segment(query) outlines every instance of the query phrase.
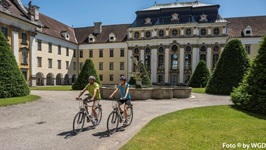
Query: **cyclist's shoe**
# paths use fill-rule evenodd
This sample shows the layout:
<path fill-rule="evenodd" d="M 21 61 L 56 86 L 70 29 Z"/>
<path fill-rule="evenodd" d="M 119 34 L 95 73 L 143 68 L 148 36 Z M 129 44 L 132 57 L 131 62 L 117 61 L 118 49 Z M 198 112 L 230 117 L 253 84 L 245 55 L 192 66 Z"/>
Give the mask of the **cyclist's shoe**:
<path fill-rule="evenodd" d="M 99 121 L 96 117 L 94 121 L 97 123 L 95 124 L 98 124 L 98 120 Z"/>
<path fill-rule="evenodd" d="M 87 118 L 87 123 L 91 122 L 89 121 L 92 120 L 92 116 L 90 114 Z"/>
<path fill-rule="evenodd" d="M 123 124 L 123 125 L 127 125 L 127 120 L 125 120 Z"/>

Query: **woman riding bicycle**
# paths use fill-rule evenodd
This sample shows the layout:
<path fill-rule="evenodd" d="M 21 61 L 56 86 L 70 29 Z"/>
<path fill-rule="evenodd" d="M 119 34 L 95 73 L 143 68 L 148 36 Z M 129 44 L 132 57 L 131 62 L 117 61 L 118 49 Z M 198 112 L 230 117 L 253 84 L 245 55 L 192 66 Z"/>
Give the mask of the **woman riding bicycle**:
<path fill-rule="evenodd" d="M 115 93 L 119 90 L 120 90 L 120 95 L 119 106 L 120 112 L 123 112 L 120 107 L 123 103 L 125 103 L 124 108 L 124 116 L 125 120 L 124 124 L 127 124 L 127 120 L 128 114 L 127 110 L 129 105 L 131 105 L 131 97 L 129 91 L 130 84 L 126 83 L 126 77 L 122 76 L 120 78 L 120 84 L 118 84 L 118 86 L 115 90 L 110 96 L 109 98 L 112 98 Z"/>

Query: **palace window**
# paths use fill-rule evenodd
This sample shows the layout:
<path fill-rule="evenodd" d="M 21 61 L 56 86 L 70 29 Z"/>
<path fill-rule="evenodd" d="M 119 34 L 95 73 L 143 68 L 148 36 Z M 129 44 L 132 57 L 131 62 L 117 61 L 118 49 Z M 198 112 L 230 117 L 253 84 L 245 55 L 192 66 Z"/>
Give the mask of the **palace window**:
<path fill-rule="evenodd" d="M 27 44 L 27 34 L 26 33 L 22 33 L 22 42 L 23 44 Z"/>
<path fill-rule="evenodd" d="M 103 62 L 99 62 L 99 70 L 103 70 Z"/>
<path fill-rule="evenodd" d="M 122 47 L 120 50 L 120 57 L 124 57 L 124 49 Z"/>
<path fill-rule="evenodd" d="M 159 47 L 159 51 L 158 60 L 158 69 L 164 69 L 164 48 L 163 47 Z"/>
<path fill-rule="evenodd" d="M 27 63 L 28 65 L 28 50 L 25 48 L 23 48 L 22 51 L 22 62 L 21 63 L 26 65 Z"/>
<path fill-rule="evenodd" d="M 109 64 L 109 70 L 114 70 L 114 64 L 115 63 L 111 62 Z"/>
<path fill-rule="evenodd" d="M 80 50 L 80 58 L 83 58 L 83 50 Z M 76 50 L 74 50 L 74 53 L 76 53 Z"/>
<path fill-rule="evenodd" d="M 200 60 L 202 60 L 206 62 L 206 56 L 207 52 L 206 49 L 206 45 L 205 47 L 204 45 L 200 47 Z"/>
<path fill-rule="evenodd" d="M 203 27 L 200 31 L 202 36 L 205 36 L 206 34 L 206 29 L 204 28 Z"/>
<path fill-rule="evenodd" d="M 145 38 L 150 38 L 151 36 L 151 35 L 150 31 L 146 31 L 145 36 L 147 37 Z"/>
<path fill-rule="evenodd" d="M 212 69 L 214 69 L 218 61 L 219 57 L 219 46 L 217 45 L 216 44 L 213 48 L 213 56 L 212 65 Z"/>
<path fill-rule="evenodd" d="M 190 28 L 187 28 L 186 30 L 186 34 L 187 36 L 191 36 L 191 32 L 192 32 Z"/>
<path fill-rule="evenodd" d="M 172 36 L 174 37 L 178 35 L 178 30 L 177 29 L 173 29 L 171 32 Z"/>
<path fill-rule="evenodd" d="M 38 61 L 37 67 L 42 67 L 42 57 L 37 57 L 37 63 Z"/>
<path fill-rule="evenodd" d="M 89 57 L 92 58 L 93 58 L 93 50 L 91 48 L 89 51 Z"/>
<path fill-rule="evenodd" d="M 115 75 L 110 75 L 109 78 L 110 81 L 113 81 L 113 76 Z"/>
<path fill-rule="evenodd" d="M 164 30 L 159 30 L 159 37 L 164 37 Z"/>
<path fill-rule="evenodd" d="M 187 46 L 185 50 L 185 69 L 191 69 L 191 59 L 192 61 L 191 56 L 191 47 L 189 46 Z"/>
<path fill-rule="evenodd" d="M 76 67 L 76 62 L 73 62 L 73 70 L 77 70 L 76 69 L 77 65 Z"/>
<path fill-rule="evenodd" d="M 2 27 L 1 30 L 4 35 L 8 41 L 8 28 Z"/>
<path fill-rule="evenodd" d="M 246 50 L 249 55 L 250 53 L 250 48 L 251 50 L 250 45 L 245 45 Z"/>
<path fill-rule="evenodd" d="M 67 46 L 66 51 L 66 56 L 69 56 L 69 48 Z"/>
<path fill-rule="evenodd" d="M 61 60 L 58 60 L 58 69 L 61 69 Z"/>
<path fill-rule="evenodd" d="M 69 69 L 69 61 L 66 61 L 66 69 Z"/>
<path fill-rule="evenodd" d="M 48 59 L 48 68 L 52 68 L 52 59 Z"/>
<path fill-rule="evenodd" d="M 81 61 L 80 66 L 80 70 L 82 70 L 83 64 Z"/>
<path fill-rule="evenodd" d="M 40 52 L 42 49 L 42 41 L 40 40 L 38 40 L 37 48 Z"/>
<path fill-rule="evenodd" d="M 58 54 L 61 55 L 61 45 L 58 45 Z"/>
<path fill-rule="evenodd" d="M 114 49 L 110 49 L 109 52 L 110 52 L 109 56 L 112 57 L 114 57 Z"/>
<path fill-rule="evenodd" d="M 149 47 L 148 46 L 145 50 L 145 55 L 144 53 L 145 59 L 145 63 L 144 61 L 146 69 L 151 69 L 151 51 Z"/>
<path fill-rule="evenodd" d="M 103 75 L 101 74 L 99 75 L 100 81 L 103 81 Z"/>
<path fill-rule="evenodd" d="M 124 70 L 124 62 L 120 62 L 120 70 Z"/>
<path fill-rule="evenodd" d="M 52 53 L 52 43 L 49 43 L 49 45 L 48 52 L 51 53 Z"/>
<path fill-rule="evenodd" d="M 140 35 L 139 32 L 135 32 L 134 34 L 134 38 L 137 39 L 139 39 Z"/>
<path fill-rule="evenodd" d="M 99 49 L 99 57 L 103 57 L 103 49 Z"/>
<path fill-rule="evenodd" d="M 213 31 L 214 35 L 217 35 L 215 36 L 219 35 L 220 31 L 219 28 L 216 27 L 216 29 L 215 27 Z"/>
<path fill-rule="evenodd" d="M 178 57 L 179 57 L 177 53 L 178 48 L 177 45 L 173 45 L 171 48 L 172 53 L 171 56 L 171 69 L 175 69 L 174 70 L 178 69 Z"/>

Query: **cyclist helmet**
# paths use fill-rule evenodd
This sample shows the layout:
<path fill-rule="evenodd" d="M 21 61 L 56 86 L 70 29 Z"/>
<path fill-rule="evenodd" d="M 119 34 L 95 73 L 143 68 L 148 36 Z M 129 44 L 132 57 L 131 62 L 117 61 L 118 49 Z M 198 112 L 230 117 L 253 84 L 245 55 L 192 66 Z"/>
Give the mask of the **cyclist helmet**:
<path fill-rule="evenodd" d="M 89 76 L 89 79 L 93 79 L 95 81 L 97 79 L 93 76 Z"/>
<path fill-rule="evenodd" d="M 121 80 L 126 81 L 126 77 L 125 76 L 121 76 L 120 79 Z"/>

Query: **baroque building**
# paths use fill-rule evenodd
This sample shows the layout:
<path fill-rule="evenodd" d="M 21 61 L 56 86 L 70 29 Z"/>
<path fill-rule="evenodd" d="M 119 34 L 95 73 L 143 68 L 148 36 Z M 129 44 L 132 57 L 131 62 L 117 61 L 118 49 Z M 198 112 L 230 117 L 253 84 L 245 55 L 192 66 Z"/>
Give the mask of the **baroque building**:
<path fill-rule="evenodd" d="M 266 32 L 266 16 L 223 18 L 219 14 L 219 4 L 206 4 L 198 1 L 186 2 L 177 2 L 165 4 L 158 4 L 146 9 L 136 11 L 136 19 L 130 24 L 104 25 L 100 22 L 95 22 L 94 26 L 75 28 L 69 26 L 39 12 L 39 7 L 34 5 L 30 2 L 27 7 L 23 6 L 20 0 L 0 0 L 0 31 L 4 33 L 9 43 L 17 61 L 19 67 L 24 75 L 26 80 L 30 86 L 61 85 L 71 85 L 77 77 L 86 59 L 92 59 L 103 85 L 118 84 L 120 75 L 125 75 L 129 80 L 131 71 L 134 71 L 134 65 L 131 57 L 134 57 L 144 63 L 150 75 L 153 84 L 164 85 L 185 85 L 200 60 L 204 60 L 211 72 L 213 70 L 226 43 L 230 40 L 236 38 L 240 39 L 249 54 L 250 58 L 254 58 L 257 52 L 261 38 Z"/>

